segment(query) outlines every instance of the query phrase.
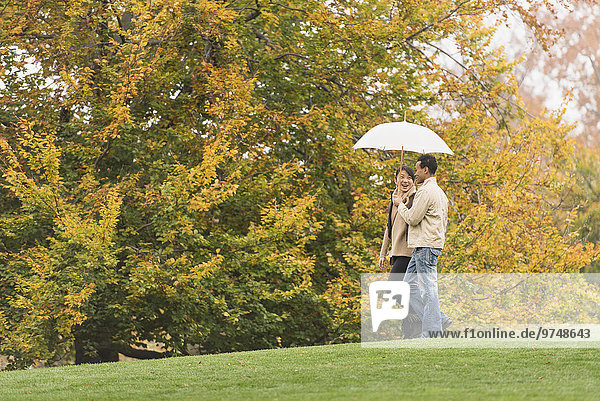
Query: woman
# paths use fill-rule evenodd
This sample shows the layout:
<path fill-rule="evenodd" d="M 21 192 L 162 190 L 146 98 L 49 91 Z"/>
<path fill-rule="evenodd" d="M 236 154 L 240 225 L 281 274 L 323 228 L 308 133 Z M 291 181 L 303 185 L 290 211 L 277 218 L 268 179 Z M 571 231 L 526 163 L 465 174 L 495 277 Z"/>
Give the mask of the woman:
<path fill-rule="evenodd" d="M 382 271 L 385 267 L 386 256 L 391 244 L 391 249 L 389 252 L 392 268 L 391 273 L 395 273 L 399 276 L 394 276 L 394 280 L 402 280 L 405 273 L 412 254 L 413 248 L 408 248 L 407 241 L 407 234 L 408 228 L 407 224 L 397 212 L 397 208 L 390 199 L 388 210 L 388 223 L 384 234 L 382 247 L 380 253 L 379 266 Z M 397 169 L 395 178 L 396 188 L 392 194 L 392 198 L 398 190 L 401 197 L 401 201 L 410 208 L 416 192 L 414 182 L 414 172 L 409 166 L 402 166 L 402 169 Z"/>
<path fill-rule="evenodd" d="M 401 200 L 410 209 L 416 192 L 414 182 L 415 175 L 413 170 L 407 166 L 402 166 L 402 168 L 396 170 L 396 179 L 395 177 L 396 189 L 391 194 L 391 199 L 388 208 L 388 223 L 384 234 L 382 247 L 380 252 L 379 265 L 380 269 L 384 270 L 385 266 L 386 256 L 391 245 L 390 253 L 392 266 L 390 280 L 399 281 L 403 280 L 408 265 L 412 255 L 413 249 L 408 247 L 407 241 L 408 225 L 404 220 L 397 212 L 397 208 L 393 203 L 393 197 L 399 191 Z M 401 328 L 404 338 L 415 338 L 419 336 L 421 332 L 422 322 L 415 313 L 411 310 L 406 318 L 402 320 Z"/>

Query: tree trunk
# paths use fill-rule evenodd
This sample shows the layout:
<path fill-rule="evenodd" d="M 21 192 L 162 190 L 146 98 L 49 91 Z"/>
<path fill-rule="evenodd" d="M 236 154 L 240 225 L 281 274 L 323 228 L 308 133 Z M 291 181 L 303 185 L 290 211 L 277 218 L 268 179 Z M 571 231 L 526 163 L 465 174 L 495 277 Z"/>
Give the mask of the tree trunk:
<path fill-rule="evenodd" d="M 119 352 L 109 344 L 96 344 L 88 342 L 75 335 L 74 348 L 75 346 L 75 364 L 93 363 L 112 362 L 119 362 Z"/>

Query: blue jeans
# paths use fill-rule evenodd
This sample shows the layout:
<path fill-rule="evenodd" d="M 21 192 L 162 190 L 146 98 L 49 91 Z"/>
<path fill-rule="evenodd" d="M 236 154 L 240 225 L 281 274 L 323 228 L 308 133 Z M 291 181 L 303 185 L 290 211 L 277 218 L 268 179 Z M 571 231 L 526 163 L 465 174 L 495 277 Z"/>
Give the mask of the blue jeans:
<path fill-rule="evenodd" d="M 437 260 L 442 251 L 437 248 L 420 247 L 415 249 L 408 265 L 404 281 L 408 283 L 411 288 L 410 301 L 410 306 L 413 310 L 422 320 L 422 333 L 424 337 L 429 337 L 429 331 L 442 331 L 442 322 L 448 319 L 448 316 L 440 310 L 438 293 L 437 278 Z"/>

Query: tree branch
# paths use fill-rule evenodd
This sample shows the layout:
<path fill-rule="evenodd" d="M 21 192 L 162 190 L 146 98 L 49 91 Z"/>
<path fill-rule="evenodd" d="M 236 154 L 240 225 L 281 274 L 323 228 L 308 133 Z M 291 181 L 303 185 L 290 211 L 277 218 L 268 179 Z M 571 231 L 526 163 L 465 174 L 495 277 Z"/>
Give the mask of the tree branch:
<path fill-rule="evenodd" d="M 53 35 L 46 34 L 26 33 L 21 33 L 17 34 L 9 34 L 10 37 L 23 37 L 29 39 L 53 39 L 57 36 Z"/>
<path fill-rule="evenodd" d="M 252 12 L 245 16 L 245 22 L 248 22 L 258 17 L 261 13 L 261 12 L 259 9 L 255 9 L 247 8 L 252 10 Z"/>
<path fill-rule="evenodd" d="M 594 61 L 591 56 L 587 56 L 591 63 L 597 83 L 600 84 L 600 73 Z"/>
<path fill-rule="evenodd" d="M 434 26 L 454 16 L 459 10 L 463 8 L 463 5 L 468 3 L 472 0 L 465 0 L 457 5 L 457 7 L 450 11 L 447 15 L 433 23 L 428 24 L 418 31 L 405 38 L 405 41 L 409 41 L 413 39 L 413 38 L 430 29 Z"/>
<path fill-rule="evenodd" d="M 288 56 L 291 56 L 304 59 L 309 61 L 309 57 L 302 55 L 294 53 L 286 53 L 276 57 L 275 60 L 278 60 L 284 58 Z"/>
<path fill-rule="evenodd" d="M 291 7 L 287 6 L 284 5 L 279 3 L 271 2 L 271 4 L 287 9 L 292 11 L 296 11 L 301 12 L 306 14 L 309 13 L 305 10 Z"/>
<path fill-rule="evenodd" d="M 276 49 L 276 44 L 262 33 L 255 28 L 252 28 L 252 30 L 256 37 L 260 40 L 264 41 L 267 46 L 273 49 Z"/>
<path fill-rule="evenodd" d="M 94 166 L 95 169 L 98 170 L 98 166 L 100 161 L 106 154 L 110 148 L 111 142 L 111 138 L 109 138 L 105 147 L 102 153 L 98 157 L 95 161 Z"/>

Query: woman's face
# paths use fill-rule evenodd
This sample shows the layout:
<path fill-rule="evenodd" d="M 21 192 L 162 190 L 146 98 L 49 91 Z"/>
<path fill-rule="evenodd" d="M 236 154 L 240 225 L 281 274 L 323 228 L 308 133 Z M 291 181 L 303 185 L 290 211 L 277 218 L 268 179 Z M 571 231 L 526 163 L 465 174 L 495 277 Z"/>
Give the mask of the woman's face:
<path fill-rule="evenodd" d="M 412 180 L 407 172 L 403 170 L 401 170 L 399 174 L 396 178 L 396 184 L 400 189 L 402 192 L 406 192 L 410 190 L 410 188 L 414 185 L 413 180 Z"/>

